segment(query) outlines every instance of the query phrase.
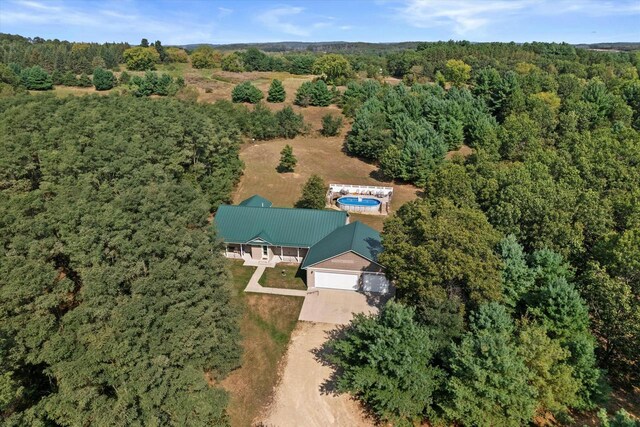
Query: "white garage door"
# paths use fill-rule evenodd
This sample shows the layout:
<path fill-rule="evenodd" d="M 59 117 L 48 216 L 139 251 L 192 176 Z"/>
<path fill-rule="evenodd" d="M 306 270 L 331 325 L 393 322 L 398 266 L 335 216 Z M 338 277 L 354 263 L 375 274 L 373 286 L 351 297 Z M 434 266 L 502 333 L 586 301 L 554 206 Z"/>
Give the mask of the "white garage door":
<path fill-rule="evenodd" d="M 357 290 L 359 285 L 358 281 L 359 277 L 355 274 L 350 274 L 332 273 L 315 271 L 315 287 L 320 288 L 325 288 L 349 290 Z"/>
<path fill-rule="evenodd" d="M 368 274 L 364 273 L 363 276 L 363 290 L 366 292 L 371 292 L 376 293 L 385 294 L 389 292 L 389 282 L 385 275 L 381 274 Z"/>

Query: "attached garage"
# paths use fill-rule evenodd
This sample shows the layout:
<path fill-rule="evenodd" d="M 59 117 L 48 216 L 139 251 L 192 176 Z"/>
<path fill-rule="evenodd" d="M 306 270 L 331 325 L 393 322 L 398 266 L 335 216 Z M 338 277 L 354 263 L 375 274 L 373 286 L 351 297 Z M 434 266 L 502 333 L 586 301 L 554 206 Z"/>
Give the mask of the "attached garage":
<path fill-rule="evenodd" d="M 313 271 L 315 288 L 323 288 L 347 290 L 358 290 L 359 286 L 359 274 L 355 273 L 355 274 L 332 272 Z"/>
<path fill-rule="evenodd" d="M 388 293 L 390 289 L 390 285 L 388 280 L 384 274 L 363 273 L 362 278 L 362 289 L 364 292 L 368 292 L 384 294 Z"/>

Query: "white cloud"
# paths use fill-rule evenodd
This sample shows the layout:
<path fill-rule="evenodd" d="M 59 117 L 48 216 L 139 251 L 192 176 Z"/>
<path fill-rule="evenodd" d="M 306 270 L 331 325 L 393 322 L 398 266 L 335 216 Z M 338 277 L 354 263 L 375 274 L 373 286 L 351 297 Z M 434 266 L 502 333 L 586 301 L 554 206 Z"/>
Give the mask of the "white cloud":
<path fill-rule="evenodd" d="M 318 30 L 334 27 L 336 18 L 332 16 L 326 16 L 315 14 L 308 15 L 304 13 L 305 9 L 301 7 L 284 6 L 268 10 L 255 18 L 258 22 L 262 23 L 265 27 L 274 32 L 287 34 L 302 37 L 308 37 Z"/>
<path fill-rule="evenodd" d="M 95 11 L 91 6 L 87 9 L 75 4 L 66 5 L 52 2 L 45 3 L 32 0 L 15 0 L 11 3 L 7 3 L 0 14 L 0 28 L 10 25 L 25 24 L 57 25 L 61 26 L 99 30 L 101 40 L 92 37 L 91 41 L 122 41 L 122 34 L 135 34 L 153 40 L 161 40 L 164 45 L 195 43 L 214 39 L 213 24 L 209 23 L 198 23 L 188 17 L 178 18 L 174 16 L 169 20 L 154 19 L 137 10 L 129 5 L 123 8 L 121 1 L 102 4 L 103 9 Z M 129 40 L 134 43 L 138 40 Z"/>
<path fill-rule="evenodd" d="M 224 7 L 218 7 L 218 17 L 224 17 L 230 15 L 232 12 L 233 14 L 233 9 L 228 8 Z"/>
<path fill-rule="evenodd" d="M 532 16 L 556 16 L 570 13 L 594 16 L 601 16 L 629 14 L 640 14 L 640 1 L 632 0 L 614 2 L 610 1 L 590 0 L 452 0 L 448 1 L 434 0 L 406 0 L 396 9 L 397 17 L 415 27 L 422 28 L 445 27 L 452 27 L 455 33 L 461 36 L 472 34 L 483 28 L 517 15 L 521 17 Z"/>
<path fill-rule="evenodd" d="M 287 18 L 299 16 L 303 11 L 304 9 L 300 7 L 281 7 L 273 9 L 267 11 L 257 17 L 257 20 L 266 26 L 270 30 L 303 37 L 309 36 L 310 32 L 309 28 L 305 28 L 287 21 Z"/>

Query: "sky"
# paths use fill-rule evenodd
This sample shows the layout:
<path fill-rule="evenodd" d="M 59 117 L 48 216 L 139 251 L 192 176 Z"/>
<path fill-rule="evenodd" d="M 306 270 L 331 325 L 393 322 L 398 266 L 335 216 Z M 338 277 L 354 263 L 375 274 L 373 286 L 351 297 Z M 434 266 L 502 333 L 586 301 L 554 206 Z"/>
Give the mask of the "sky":
<path fill-rule="evenodd" d="M 25 36 L 74 41 L 103 42 L 121 41 L 138 44 L 143 37 L 151 41 L 160 40 L 165 45 L 204 43 L 218 44 L 287 41 L 354 41 L 377 42 L 457 40 L 514 42 L 549 41 L 576 43 L 613 42 L 640 42 L 640 0 L 387 0 L 320 0 L 314 1 L 204 0 L 0 0 L 0 32 Z"/>

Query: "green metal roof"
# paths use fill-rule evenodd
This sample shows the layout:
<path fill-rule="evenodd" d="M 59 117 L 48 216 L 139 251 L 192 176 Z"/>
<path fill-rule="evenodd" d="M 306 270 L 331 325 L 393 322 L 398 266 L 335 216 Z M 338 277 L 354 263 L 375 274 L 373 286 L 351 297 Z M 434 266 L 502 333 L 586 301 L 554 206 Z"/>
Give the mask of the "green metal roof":
<path fill-rule="evenodd" d="M 272 207 L 267 209 L 259 207 L 222 205 L 215 214 L 214 222 L 219 235 L 228 243 L 246 243 L 256 238 L 268 241 L 271 245 L 297 247 L 310 247 L 338 228 L 345 225 L 347 217 L 347 213 L 343 211 L 306 209 L 282 208 Z"/>
<path fill-rule="evenodd" d="M 341 254 L 351 251 L 373 262 L 377 262 L 377 256 L 382 251 L 381 238 L 379 233 L 370 227 L 360 222 L 356 221 L 352 223 L 336 229 L 314 245 L 309 251 L 302 264 L 303 269 Z"/>
<path fill-rule="evenodd" d="M 261 196 L 257 195 L 254 195 L 242 201 L 238 204 L 239 206 L 260 207 L 267 207 L 267 208 L 272 206 L 272 202 Z"/>

